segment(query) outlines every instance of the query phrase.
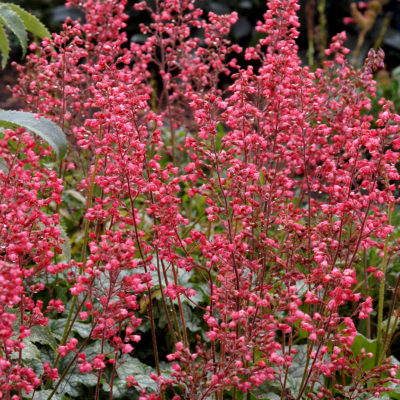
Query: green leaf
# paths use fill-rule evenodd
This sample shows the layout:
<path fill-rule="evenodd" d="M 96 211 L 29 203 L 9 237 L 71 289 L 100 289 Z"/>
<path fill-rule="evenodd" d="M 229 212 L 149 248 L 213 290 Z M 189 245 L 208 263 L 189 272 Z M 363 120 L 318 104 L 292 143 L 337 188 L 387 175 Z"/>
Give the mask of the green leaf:
<path fill-rule="evenodd" d="M 398 81 L 400 82 L 400 66 L 398 66 L 392 70 L 392 77 Z"/>
<path fill-rule="evenodd" d="M 157 386 L 156 382 L 149 377 L 150 373 L 154 372 L 152 368 L 143 363 L 136 358 L 131 357 L 127 357 L 127 361 L 122 364 L 117 370 L 117 372 L 119 379 L 119 383 L 126 386 L 126 380 L 129 375 L 134 376 L 136 380 L 143 389 L 156 390 Z"/>
<path fill-rule="evenodd" d="M 37 18 L 33 15 L 26 11 L 18 5 L 10 3 L 5 4 L 16 13 L 22 21 L 24 25 L 26 30 L 37 36 L 42 39 L 46 37 L 51 37 L 50 33 L 44 24 Z"/>
<path fill-rule="evenodd" d="M 63 244 L 61 245 L 63 257 L 64 257 L 65 261 L 69 263 L 71 260 L 71 247 L 70 240 L 68 236 L 65 228 L 63 225 L 62 220 L 60 220 L 60 224 L 58 226 L 60 230 L 60 237 L 64 239 L 65 240 Z"/>
<path fill-rule="evenodd" d="M 32 342 L 43 344 L 46 344 L 50 346 L 54 352 L 58 352 L 58 347 L 57 342 L 55 337 L 49 328 L 44 326 L 37 325 L 35 326 L 34 326 L 30 329 L 31 333 L 28 339 L 31 343 Z"/>
<path fill-rule="evenodd" d="M 86 204 L 86 200 L 84 196 L 82 194 L 75 190 L 69 189 L 70 190 L 66 190 L 65 193 L 72 197 L 76 200 L 82 203 L 82 204 Z"/>
<path fill-rule="evenodd" d="M 70 262 L 71 260 L 71 248 L 70 239 L 67 234 L 65 226 L 63 220 L 60 220 L 60 222 L 57 226 L 60 230 L 60 236 L 63 240 L 64 238 L 64 243 L 61 244 L 62 254 L 66 262 Z M 39 222 L 39 226 L 45 229 L 45 225 Z M 0 169 L 2 169 L 1 163 L 2 159 L 0 157 Z"/>
<path fill-rule="evenodd" d="M 385 395 L 380 397 L 381 399 L 385 398 L 390 399 L 400 399 L 400 384 L 396 384 L 396 383 L 391 382 L 386 385 L 385 386 L 391 389 L 390 391 L 385 393 Z M 393 356 L 391 356 L 390 359 L 391 364 L 395 365 L 400 366 L 400 362 Z M 399 379 L 400 375 L 400 371 L 398 371 L 395 378 Z"/>
<path fill-rule="evenodd" d="M 114 381 L 112 397 L 116 399 L 124 398 L 128 399 L 137 399 L 137 393 L 135 389 L 127 387 L 127 377 L 130 375 L 134 376 L 141 387 L 147 390 L 155 391 L 157 389 L 157 385 L 149 376 L 150 373 L 155 371 L 152 368 L 141 362 L 137 359 L 129 356 L 126 356 L 124 363 L 117 368 L 117 376 Z M 103 390 L 106 392 L 110 392 L 110 387 L 107 382 L 103 382 Z"/>
<path fill-rule="evenodd" d="M 23 22 L 16 12 L 9 8 L 7 4 L 0 4 L 0 21 L 1 25 L 5 26 L 13 32 L 17 38 L 22 48 L 23 52 L 23 57 L 26 53 L 27 47 L 27 33 Z"/>
<path fill-rule="evenodd" d="M 0 158 L 0 170 L 7 174 L 9 171 L 8 166 L 6 162 L 3 158 Z"/>
<path fill-rule="evenodd" d="M 355 356 L 361 353 L 361 349 L 364 348 L 367 353 L 371 352 L 375 355 L 377 348 L 377 339 L 373 340 L 366 338 L 363 334 L 358 333 L 358 334 L 354 340 L 353 344 L 351 347 Z M 375 365 L 375 357 L 369 358 L 368 357 L 363 361 L 362 366 L 363 370 L 367 371 L 372 369 Z"/>
<path fill-rule="evenodd" d="M 25 398 L 36 400 L 47 400 L 52 391 L 53 390 L 49 389 L 47 390 L 43 390 L 35 391 L 34 396 L 33 398 L 32 396 L 32 392 L 23 396 Z M 52 400 L 62 400 L 63 398 L 64 397 L 60 394 L 55 394 L 52 396 Z M 24 394 L 25 394 L 24 390 L 23 393 Z"/>
<path fill-rule="evenodd" d="M 65 325 L 67 321 L 67 318 L 59 318 L 61 319 L 54 320 L 50 320 L 50 328 L 56 338 L 59 340 L 61 339 L 64 331 Z M 91 324 L 87 324 L 80 322 L 75 322 L 72 327 L 72 331 L 78 334 L 79 334 L 80 337 L 84 338 L 84 339 L 88 337 L 91 330 Z"/>
<path fill-rule="evenodd" d="M 280 400 L 281 397 L 279 393 L 281 392 L 281 386 L 278 382 L 274 381 L 270 381 L 268 380 L 264 382 L 259 386 L 251 391 L 252 396 L 251 399 L 253 400 L 257 399 L 264 400 Z"/>
<path fill-rule="evenodd" d="M 295 397 L 299 393 L 307 358 L 307 345 L 298 345 L 292 346 L 297 349 L 297 354 L 293 357 L 292 364 L 288 370 L 286 385 L 286 390 Z M 276 381 L 266 381 L 262 384 L 252 391 L 252 399 L 275 400 L 279 400 L 281 397 L 282 388 L 280 383 Z M 313 387 L 317 388 L 318 384 Z"/>
<path fill-rule="evenodd" d="M 40 362 L 40 350 L 29 340 L 24 338 L 23 343 L 25 346 L 22 350 L 21 357 L 22 355 L 22 360 L 25 361 L 29 362 L 30 361 L 35 360 Z"/>
<path fill-rule="evenodd" d="M 10 47 L 9 41 L 5 31 L 4 30 L 1 24 L 0 25 L 0 49 L 2 58 L 2 62 L 1 63 L 2 69 L 4 69 L 7 63 L 9 57 Z"/>
<path fill-rule="evenodd" d="M 101 343 L 101 341 L 95 341 L 86 346 L 85 345 L 84 352 L 89 360 L 90 359 L 91 359 L 98 355 L 102 353 L 105 354 L 111 353 L 113 352 L 113 348 L 111 346 L 108 342 Z"/>
<path fill-rule="evenodd" d="M 184 303 L 183 305 L 182 303 L 182 309 L 186 327 L 188 329 L 192 332 L 198 332 L 200 329 L 200 320 L 188 305 Z"/>
<path fill-rule="evenodd" d="M 112 393 L 112 398 L 115 399 L 120 399 L 124 400 L 126 399 L 133 400 L 137 400 L 139 399 L 139 395 L 135 388 L 133 387 L 128 388 L 126 383 L 124 384 L 123 385 L 122 381 L 117 380 L 117 383 L 114 382 Z M 104 379 L 103 383 L 102 388 L 104 392 L 109 393 L 110 391 L 110 386 Z"/>
<path fill-rule="evenodd" d="M 87 394 L 87 388 L 96 386 L 98 380 L 96 376 L 90 373 L 80 373 L 78 369 L 79 368 L 75 368 L 73 372 L 60 386 L 58 390 L 59 395 L 63 395 L 67 394 L 74 398 L 81 396 L 86 392 Z"/>
<path fill-rule="evenodd" d="M 396 320 L 396 311 L 395 311 L 391 318 L 389 327 L 389 331 L 390 333 L 395 326 L 395 322 L 396 324 L 396 329 L 399 327 L 400 323 L 400 318 Z M 382 330 L 383 334 L 386 330 L 388 325 L 388 319 L 386 319 L 382 321 Z"/>
<path fill-rule="evenodd" d="M 64 133 L 57 124 L 43 117 L 35 118 L 35 114 L 27 112 L 9 110 L 5 111 L 0 109 L 0 126 L 7 128 L 12 128 L 17 126 L 22 127 L 36 134 L 46 141 L 53 149 L 59 158 L 63 158 L 67 149 L 67 141 Z"/>
<path fill-rule="evenodd" d="M 305 344 L 303 345 L 298 345 L 292 346 L 297 349 L 297 353 L 294 357 L 292 363 L 288 370 L 287 383 L 287 389 L 289 389 L 293 395 L 297 395 L 300 390 L 302 380 L 307 359 L 307 345 Z"/>

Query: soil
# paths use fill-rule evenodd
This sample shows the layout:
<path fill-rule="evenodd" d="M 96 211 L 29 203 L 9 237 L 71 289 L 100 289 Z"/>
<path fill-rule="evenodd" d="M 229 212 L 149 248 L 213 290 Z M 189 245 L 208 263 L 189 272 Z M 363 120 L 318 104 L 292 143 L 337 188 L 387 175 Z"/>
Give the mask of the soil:
<path fill-rule="evenodd" d="M 19 110 L 24 108 L 24 104 L 21 99 L 13 98 L 10 88 L 17 83 L 18 73 L 13 66 L 8 65 L 5 69 L 0 71 L 0 109 L 6 110 L 8 109 Z"/>

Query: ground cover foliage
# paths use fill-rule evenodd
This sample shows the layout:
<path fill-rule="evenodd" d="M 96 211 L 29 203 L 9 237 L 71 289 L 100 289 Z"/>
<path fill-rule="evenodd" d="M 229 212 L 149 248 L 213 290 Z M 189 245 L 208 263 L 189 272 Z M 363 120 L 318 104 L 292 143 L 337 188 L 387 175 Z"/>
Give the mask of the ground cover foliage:
<path fill-rule="evenodd" d="M 346 399 L 399 398 L 398 361 L 391 355 L 399 321 L 399 234 L 398 223 L 400 120 L 391 101 L 377 97 L 373 73 L 384 64 L 382 51 L 370 51 L 363 67 L 355 68 L 346 60 L 345 33 L 334 36 L 322 67 L 315 70 L 301 64 L 298 54 L 298 3 L 294 0 L 270 0 L 257 28 L 262 37 L 254 47 L 243 49 L 226 39 L 238 15 L 205 15 L 189 0 L 156 1 L 153 8 L 143 1 L 134 6 L 149 15 L 153 22 L 140 28 L 145 42 L 127 45 L 125 1 L 107 0 L 69 1 L 85 13 L 85 22 L 66 21 L 61 32 L 32 45 L 26 63 L 17 67 L 21 75 L 13 94 L 26 102 L 26 113 L 3 112 L 0 154 L 0 380 L 2 399 L 72 399 L 84 396 L 95 399 Z M 250 65 L 240 68 L 234 56 L 243 55 Z M 65 155 L 64 134 L 69 146 Z"/>

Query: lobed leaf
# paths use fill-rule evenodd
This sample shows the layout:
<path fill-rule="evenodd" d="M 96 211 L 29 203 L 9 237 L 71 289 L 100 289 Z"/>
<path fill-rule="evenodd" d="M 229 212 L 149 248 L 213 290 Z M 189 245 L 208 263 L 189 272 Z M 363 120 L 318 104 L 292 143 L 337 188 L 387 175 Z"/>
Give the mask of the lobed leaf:
<path fill-rule="evenodd" d="M 365 349 L 366 353 L 372 352 L 371 353 L 375 354 L 377 350 L 377 339 L 373 340 L 369 339 L 360 333 L 359 332 L 355 338 L 352 346 L 351 347 L 355 356 L 361 353 L 362 349 Z M 362 366 L 365 371 L 368 371 L 375 367 L 375 357 L 367 358 L 363 361 Z"/>
<path fill-rule="evenodd" d="M 50 327 L 52 331 L 54 336 L 59 340 L 61 339 L 63 334 L 66 322 L 67 322 L 67 318 L 61 318 L 59 319 L 50 321 Z M 86 339 L 89 335 L 92 328 L 90 323 L 86 323 L 86 324 L 78 321 L 74 323 L 72 328 L 71 330 L 76 333 L 81 337 Z"/>
<path fill-rule="evenodd" d="M 34 343 L 27 338 L 23 340 L 24 347 L 25 346 L 22 350 L 21 357 L 23 361 L 30 362 L 34 360 L 40 362 L 40 350 L 33 344 Z"/>
<path fill-rule="evenodd" d="M 47 400 L 52 391 L 51 389 L 46 389 L 48 390 L 41 390 L 35 391 L 34 398 L 34 400 Z M 52 397 L 53 400 L 62 400 L 63 398 L 64 397 L 60 394 L 54 394 Z M 25 398 L 32 399 L 32 394 L 27 394 L 26 396 L 24 391 L 23 393 L 23 397 Z"/>
<path fill-rule="evenodd" d="M 30 329 L 31 333 L 28 339 L 31 342 L 49 345 L 56 354 L 58 350 L 58 345 L 55 337 L 49 328 L 44 326 L 39 325 L 35 325 L 37 326 L 34 326 Z"/>
<path fill-rule="evenodd" d="M 96 376 L 90 373 L 80 373 L 76 367 L 74 371 L 70 376 L 67 381 L 62 384 L 58 390 L 58 395 L 68 395 L 75 398 L 81 396 L 86 392 L 87 392 L 87 388 L 96 386 L 98 380 Z"/>
<path fill-rule="evenodd" d="M 126 380 L 129 375 L 133 375 L 142 388 L 149 390 L 156 390 L 157 386 L 156 382 L 149 377 L 150 373 L 154 372 L 152 368 L 143 363 L 136 358 L 131 357 L 127 357 L 127 360 L 118 368 L 117 372 L 120 384 L 126 386 Z"/>

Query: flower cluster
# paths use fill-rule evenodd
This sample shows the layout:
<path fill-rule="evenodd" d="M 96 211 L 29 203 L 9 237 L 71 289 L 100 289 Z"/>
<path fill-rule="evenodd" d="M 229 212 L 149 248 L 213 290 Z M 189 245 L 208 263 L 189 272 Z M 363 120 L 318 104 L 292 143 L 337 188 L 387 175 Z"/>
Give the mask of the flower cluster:
<path fill-rule="evenodd" d="M 398 171 L 400 117 L 388 100 L 380 100 L 381 110 L 377 119 L 369 112 L 375 89 L 372 72 L 382 64 L 382 54 L 371 51 L 364 67 L 357 70 L 346 61 L 345 34 L 336 34 L 325 54 L 331 59 L 314 72 L 301 64 L 297 46 L 299 6 L 297 0 L 270 0 L 264 17 L 255 28 L 262 36 L 257 45 L 244 51 L 226 38 L 238 15 L 203 15 L 192 0 L 156 0 L 154 9 L 142 1 L 134 9 L 150 13 L 151 24 L 140 27 L 146 41 L 126 46 L 124 0 L 73 0 L 68 3 L 85 11 L 85 22 L 67 20 L 61 33 L 32 48 L 14 93 L 25 100 L 27 108 L 56 121 L 67 134 L 71 149 L 59 170 L 64 182 L 38 162 L 50 152 L 22 131 L 6 131 L 0 156 L 6 161 L 7 171 L 0 171 L 2 201 L 0 207 L 1 235 L 4 248 L 0 266 L 0 284 L 5 286 L 3 305 L 21 310 L 20 336 L 16 337 L 15 315 L 0 307 L 6 345 L 0 371 L 7 393 L 29 392 L 43 381 L 55 381 L 54 392 L 70 367 L 58 378 L 58 358 L 70 356 L 81 372 L 97 375 L 96 400 L 103 380 L 111 392 L 120 367 L 135 350 L 143 320 L 149 321 L 158 393 L 149 393 L 130 374 L 127 385 L 140 388 L 142 398 L 159 398 L 165 390 L 178 398 L 221 398 L 226 390 L 251 392 L 270 380 L 278 386 L 280 398 L 370 398 L 390 389 L 389 384 L 398 383 L 396 367 L 386 357 L 387 345 L 375 354 L 354 352 L 358 321 L 369 318 L 373 309 L 372 298 L 358 288 L 361 275 L 384 282 L 391 241 L 393 212 L 400 178 Z M 10 352 L 20 352 L 31 325 L 47 325 L 42 303 L 34 295 L 46 287 L 40 278 L 43 271 L 55 274 L 65 269 L 72 305 L 54 365 L 46 364 L 41 379 L 19 361 L 13 364 Z M 58 215 L 62 185 L 86 192 L 81 247 L 70 263 L 57 264 L 52 261 L 59 248 Z M 162 373 L 154 306 L 157 297 L 166 321 L 166 328 L 175 346 L 165 358 L 172 363 L 172 372 L 166 377 Z M 205 333 L 194 340 L 187 327 L 187 304 L 202 315 Z M 300 350 L 304 350 L 301 382 L 293 394 L 288 382 Z M 74 321 L 90 322 L 90 333 L 84 341 L 74 336 Z M 366 254 L 382 254 L 383 264 L 364 266 Z M 99 354 L 88 356 L 85 351 L 90 340 L 101 342 Z M 64 311 L 60 299 L 52 298 L 45 312 Z M 202 282 L 207 295 L 200 302 L 192 283 Z M 18 291 L 7 291 L 7 280 L 17 280 Z M 234 54 L 241 53 L 249 65 L 240 67 Z M 371 356 L 378 360 L 372 368 L 363 367 Z M 43 213 L 54 202 L 57 206 L 52 215 Z"/>
<path fill-rule="evenodd" d="M 25 345 L 24 340 L 30 336 L 32 327 L 46 326 L 49 320 L 44 314 L 50 311 L 45 308 L 42 300 L 36 299 L 34 295 L 46 289 L 42 278 L 47 275 L 54 256 L 61 251 L 61 240 L 57 214 L 50 215 L 43 210 L 61 202 L 62 181 L 57 178 L 57 174 L 40 165 L 39 160 L 49 154 L 50 150 L 39 144 L 32 135 L 21 128 L 15 131 L 6 129 L 1 139 L 0 154 L 1 163 L 0 178 L 0 236 L 1 240 L 0 263 L 0 385 L 5 394 L 24 391 L 28 393 L 39 384 L 40 380 L 31 367 L 25 366 L 22 362 Z M 58 300 L 57 307 L 62 307 L 62 302 Z"/>

